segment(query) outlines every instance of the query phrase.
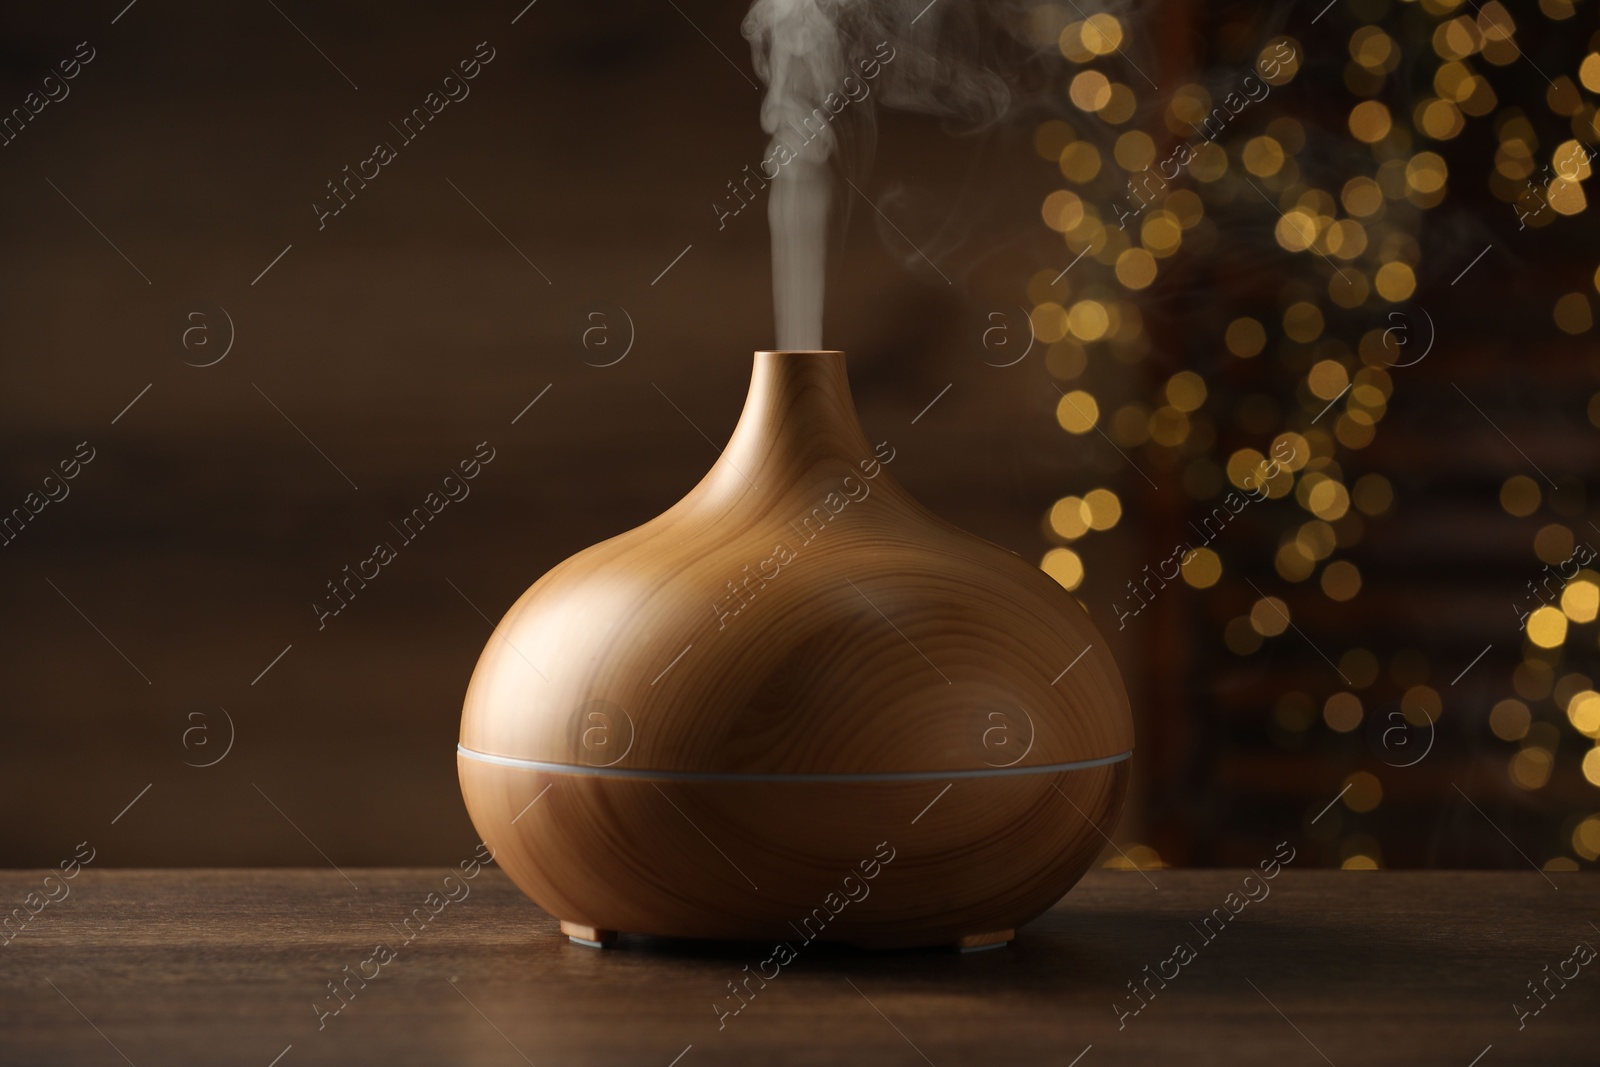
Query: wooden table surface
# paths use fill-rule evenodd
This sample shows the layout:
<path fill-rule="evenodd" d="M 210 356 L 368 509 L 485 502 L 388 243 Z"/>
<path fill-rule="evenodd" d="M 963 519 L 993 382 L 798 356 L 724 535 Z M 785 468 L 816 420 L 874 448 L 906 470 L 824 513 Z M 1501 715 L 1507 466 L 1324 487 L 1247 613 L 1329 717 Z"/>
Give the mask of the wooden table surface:
<path fill-rule="evenodd" d="M 1243 1064 L 1588 1064 L 1600 1063 L 1600 963 L 1574 963 L 1578 943 L 1600 946 L 1600 875 L 1567 873 L 1283 871 L 1242 907 L 1245 871 L 1095 872 L 1007 948 L 969 955 L 932 951 L 874 953 L 801 942 L 796 958 L 720 1023 L 714 1005 L 737 1006 L 727 987 L 768 958 L 768 945 L 686 943 L 630 936 L 603 952 L 572 944 L 494 868 L 446 884 L 444 869 L 83 871 L 0 949 L 0 1064 L 56 1064 L 482 1064 L 886 1064 Z M 0 871 L 0 899 L 19 910 L 46 872 Z M 1171 977 L 1136 1015 L 1127 985 L 1159 970 Z M 1241 910 L 1203 935 L 1192 923 L 1229 904 Z M 359 972 L 377 977 L 347 980 L 343 1001 L 326 984 Z M 1532 1001 L 1528 981 L 1547 981 L 1546 1001 Z M 1180 941 L 1193 951 L 1186 963 L 1168 962 Z"/>

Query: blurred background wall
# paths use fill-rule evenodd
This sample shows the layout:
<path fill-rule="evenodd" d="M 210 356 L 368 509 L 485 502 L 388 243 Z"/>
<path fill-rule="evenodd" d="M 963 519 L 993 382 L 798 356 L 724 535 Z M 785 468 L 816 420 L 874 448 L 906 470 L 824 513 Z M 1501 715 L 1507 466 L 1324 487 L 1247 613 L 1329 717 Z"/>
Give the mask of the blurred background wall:
<path fill-rule="evenodd" d="M 449 863 L 473 848 L 452 754 L 463 690 L 492 624 L 525 587 L 570 553 L 659 513 L 698 480 L 739 415 L 751 353 L 772 337 L 764 203 L 722 220 L 714 206 L 765 148 L 739 3 L 209 6 L 114 2 L 3 15 L 0 107 L 21 107 L 0 148 L 5 240 L 0 259 L 0 506 L 13 515 L 0 556 L 0 864 L 52 865 L 88 838 L 106 865 Z M 888 112 L 830 268 L 827 343 L 846 350 L 866 432 L 897 446 L 896 476 L 941 516 L 1040 563 L 1082 600 L 1122 664 L 1139 718 L 1133 795 L 1109 863 L 1249 863 L 1287 834 L 1311 841 L 1310 862 L 1334 866 L 1590 866 L 1600 854 L 1600 736 L 1592 483 L 1600 472 L 1595 227 L 1585 199 L 1600 77 L 1594 4 L 1544 0 L 1536 8 L 1343 0 L 1319 14 L 1300 5 L 1166 3 L 1153 10 L 1033 2 L 1007 10 L 1020 104 L 1012 122 L 978 137 Z M 495 458 L 413 541 L 393 528 L 483 441 Z M 399 553 L 334 615 L 329 588 L 382 540 Z M 395 127 L 475 56 L 480 72 L 410 140 Z M 1191 155 L 1159 189 L 1147 178 L 1185 144 Z M 371 178 L 375 143 L 396 148 Z"/>

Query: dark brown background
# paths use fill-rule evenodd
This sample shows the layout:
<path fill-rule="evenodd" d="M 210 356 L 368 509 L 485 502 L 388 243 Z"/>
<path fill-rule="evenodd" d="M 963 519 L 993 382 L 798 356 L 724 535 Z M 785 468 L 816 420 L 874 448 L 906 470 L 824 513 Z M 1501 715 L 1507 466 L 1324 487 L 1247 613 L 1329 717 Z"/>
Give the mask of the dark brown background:
<path fill-rule="evenodd" d="M 360 88 L 356 91 L 270 6 L 137 5 L 112 26 L 117 9 L 5 15 L 7 107 L 86 38 L 99 54 L 0 156 L 6 235 L 0 264 L 5 508 L 13 506 L 84 439 L 98 456 L 0 557 L 4 726 L 0 746 L 0 862 L 51 865 L 81 839 L 115 837 L 106 864 L 308 863 L 318 857 L 251 786 L 254 782 L 340 864 L 447 861 L 474 841 L 456 788 L 453 750 L 462 693 L 489 628 L 450 582 L 495 620 L 539 574 L 576 550 L 655 515 L 697 481 L 721 444 L 737 419 L 753 349 L 772 343 L 765 209 L 746 210 L 719 233 L 711 204 L 766 145 L 755 118 L 761 95 L 669 4 L 568 5 L 545 0 L 516 22 L 499 5 L 449 11 L 428 4 L 286 11 Z M 829 343 L 849 350 L 858 405 L 869 434 L 897 445 L 896 474 L 931 507 L 972 531 L 1034 557 L 1043 550 L 1038 519 L 1053 498 L 1049 471 L 1071 461 L 1038 356 L 1006 372 L 984 366 L 979 339 L 993 308 L 1023 331 L 1018 293 L 977 305 L 958 256 L 942 260 L 949 286 L 906 247 L 884 245 L 860 202 L 830 289 Z M 973 148 L 923 121 L 888 122 L 874 189 L 903 174 L 936 192 L 962 178 Z M 390 528 L 484 439 L 498 456 L 414 544 L 402 547 Z M 485 39 L 498 54 L 413 144 L 402 145 L 389 128 Z M 380 539 L 396 543 L 400 556 L 320 633 L 310 603 Z M 310 203 L 382 138 L 400 155 L 319 233 Z M 683 6 L 750 78 L 739 2 Z M 1023 132 L 1012 226 L 1032 232 L 1050 171 L 1027 148 Z M 183 330 L 199 321 L 226 340 L 218 305 L 233 318 L 238 342 L 219 365 L 194 369 L 221 349 L 183 349 Z M 606 311 L 618 343 L 589 353 L 579 342 L 591 311 Z M 601 369 L 626 339 L 619 306 L 633 318 L 638 339 L 623 363 Z M 239 740 L 223 763 L 201 770 L 227 737 L 221 707 L 233 717 Z M 451 186 L 451 181 L 550 279 L 550 285 Z M 108 821 L 149 782 L 154 787 L 112 831 Z M 128 264 L 62 197 L 65 193 L 136 266 Z M 260 395 L 264 392 L 327 455 L 327 461 Z M 254 687 L 250 682 L 288 643 L 294 648 Z M 955 386 L 913 427 L 910 420 L 950 382 Z M 154 385 L 113 427 L 111 420 L 148 382 Z M 250 282 L 289 243 L 294 246 L 256 285 Z M 513 426 L 510 421 L 548 384 L 551 390 Z"/>
<path fill-rule="evenodd" d="M 114 0 L 69 10 L 8 11 L 0 20 L 0 106 L 12 107 L 83 39 L 99 54 L 0 156 L 4 243 L 0 259 L 0 508 L 10 510 L 85 439 L 97 459 L 0 554 L 0 864 L 53 865 L 87 837 L 105 865 L 452 863 L 475 842 L 456 787 L 453 748 L 461 697 L 490 623 L 531 581 L 572 552 L 659 513 L 698 479 L 737 419 L 752 350 L 772 341 L 766 227 L 759 207 L 718 226 L 711 204 L 764 147 L 739 2 L 541 2 L 451 6 L 177 5 Z M 858 198 L 830 274 L 827 343 L 846 350 L 866 432 L 897 447 L 894 474 L 941 516 L 1034 560 L 1049 546 L 1040 519 L 1058 496 L 1110 483 L 1123 495 L 1124 523 L 1095 543 L 1083 597 L 1124 668 L 1139 717 L 1134 793 L 1118 839 L 1152 841 L 1179 863 L 1247 863 L 1307 822 L 1358 766 L 1384 776 L 1386 863 L 1526 866 L 1481 817 L 1489 813 L 1543 864 L 1596 801 L 1565 749 L 1558 778 L 1538 796 L 1513 791 L 1484 721 L 1515 661 L 1511 604 L 1538 567 L 1526 544 L 1546 516 L 1512 520 L 1495 503 L 1499 484 L 1527 467 L 1452 390 L 1458 382 L 1565 488 L 1564 519 L 1580 530 L 1600 452 L 1582 412 L 1598 371 L 1589 341 L 1556 338 L 1548 322 L 1552 295 L 1592 269 L 1593 227 L 1515 239 L 1512 213 L 1464 175 L 1465 221 L 1447 226 L 1419 296 L 1446 329 L 1440 352 L 1398 388 L 1377 443 L 1349 467 L 1386 473 L 1403 497 L 1394 515 L 1371 523 L 1359 556 L 1368 585 L 1359 601 L 1296 614 L 1320 641 L 1422 651 L 1428 679 L 1440 692 L 1486 642 L 1502 642 L 1450 699 L 1439 757 L 1409 776 L 1386 771 L 1363 734 L 1310 750 L 1272 731 L 1271 702 L 1286 688 L 1326 683 L 1324 662 L 1287 637 L 1246 662 L 1221 648 L 1219 627 L 1249 603 L 1174 586 L 1145 624 L 1118 636 L 1109 604 L 1126 577 L 1165 555 L 1192 508 L 1175 465 L 1140 455 L 1160 486 L 1151 491 L 1102 440 L 1063 434 L 1041 352 L 1002 370 L 981 337 L 998 320 L 1019 336 L 1029 275 L 1068 257 L 1039 221 L 1038 202 L 1060 177 L 1028 147 L 1034 115 L 980 144 L 921 119 L 886 115 L 875 169 L 863 185 L 938 271 Z M 1222 215 L 1222 255 L 1181 269 L 1145 311 L 1157 353 L 1125 375 L 1141 389 L 1183 366 L 1217 363 L 1217 296 L 1277 286 L 1265 204 Z M 1140 57 L 1163 82 L 1197 76 L 1210 40 L 1261 41 L 1283 21 L 1273 6 L 1167 4 L 1151 16 Z M 484 439 L 498 451 L 481 478 L 320 633 L 310 604 Z M 485 39 L 498 55 L 454 102 L 321 232 L 310 204 Z M 1342 135 L 1329 108 L 1349 21 L 1305 36 L 1333 62 L 1273 98 Z M 1254 512 L 1229 535 L 1228 568 L 1271 583 L 1277 528 Z M 631 315 L 638 339 L 622 363 L 580 344 L 590 311 Z M 179 341 L 198 310 L 223 341 L 217 307 L 231 315 L 238 341 L 216 367 Z M 1543 84 L 1513 69 L 1501 94 L 1538 106 Z M 1448 279 L 1488 241 L 1502 245 L 1459 290 Z M 1338 864 L 1336 842 L 1308 842 L 1308 862 Z M 238 730 L 231 753 L 207 769 L 227 734 L 224 707 Z"/>

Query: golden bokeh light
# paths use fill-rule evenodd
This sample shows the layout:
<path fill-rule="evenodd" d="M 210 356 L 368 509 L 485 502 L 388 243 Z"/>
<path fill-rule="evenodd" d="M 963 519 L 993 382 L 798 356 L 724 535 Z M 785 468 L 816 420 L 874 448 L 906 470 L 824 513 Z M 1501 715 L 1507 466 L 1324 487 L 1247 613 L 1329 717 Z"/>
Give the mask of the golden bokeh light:
<path fill-rule="evenodd" d="M 1563 614 L 1574 623 L 1587 623 L 1595 621 L 1600 608 L 1600 586 L 1588 578 L 1580 578 L 1571 582 L 1563 589 L 1560 604 Z"/>
<path fill-rule="evenodd" d="M 1119 282 L 1125 287 L 1135 291 L 1144 289 L 1154 282 L 1158 272 L 1156 258 L 1144 248 L 1130 248 L 1120 253 L 1116 261 L 1115 272 Z"/>
<path fill-rule="evenodd" d="M 1155 161 L 1156 149 L 1153 139 L 1141 130 L 1132 130 L 1123 134 L 1116 140 L 1112 154 L 1119 166 L 1130 172 L 1143 171 Z"/>
<path fill-rule="evenodd" d="M 1327 253 L 1347 260 L 1356 259 L 1368 248 L 1368 238 L 1366 229 L 1354 220 L 1345 219 L 1335 222 L 1324 230 L 1321 236 Z"/>
<path fill-rule="evenodd" d="M 1447 60 L 1460 60 L 1472 55 L 1481 48 L 1482 38 L 1474 21 L 1469 17 L 1464 15 L 1435 27 L 1433 45 L 1436 54 Z"/>
<path fill-rule="evenodd" d="M 1174 213 L 1164 210 L 1156 210 L 1142 222 L 1140 229 L 1140 242 L 1153 255 L 1157 257 L 1169 256 L 1177 251 L 1182 241 L 1182 222 Z"/>
<path fill-rule="evenodd" d="M 1383 792 L 1381 783 L 1375 775 L 1365 771 L 1357 771 L 1349 776 L 1344 783 L 1343 801 L 1346 807 L 1357 813 L 1365 813 L 1376 809 L 1381 803 Z"/>
<path fill-rule="evenodd" d="M 1082 498 L 1074 495 L 1061 498 L 1052 506 L 1049 516 L 1049 523 L 1054 532 L 1066 540 L 1076 540 L 1089 532 L 1088 513 Z"/>
<path fill-rule="evenodd" d="M 1110 319 L 1106 306 L 1098 301 L 1092 300 L 1083 300 L 1072 305 L 1067 314 L 1067 322 L 1072 335 L 1086 341 L 1095 341 L 1105 336 L 1110 326 Z"/>
<path fill-rule="evenodd" d="M 1600 858 L 1600 813 L 1590 815 L 1579 822 L 1572 832 L 1571 841 L 1574 852 L 1584 859 L 1592 862 Z"/>
<path fill-rule="evenodd" d="M 1129 87 L 1121 83 L 1112 83 L 1110 87 L 1110 98 L 1099 111 L 1099 117 L 1110 124 L 1120 124 L 1130 120 L 1138 105 L 1137 99 Z"/>
<path fill-rule="evenodd" d="M 1165 202 L 1164 211 L 1157 214 L 1169 213 L 1176 218 L 1182 228 L 1186 230 L 1193 227 L 1203 220 L 1205 213 L 1204 203 L 1196 192 L 1190 189 L 1179 189 L 1172 192 Z"/>
<path fill-rule="evenodd" d="M 1099 152 L 1093 145 L 1083 141 L 1073 141 L 1062 150 L 1058 162 L 1059 168 L 1064 177 L 1081 185 L 1092 180 L 1101 170 L 1101 160 Z"/>
<path fill-rule="evenodd" d="M 1261 49 L 1257 56 L 1256 65 L 1262 80 L 1273 86 L 1285 85 L 1294 78 L 1300 68 L 1304 47 L 1297 39 L 1284 35 L 1269 40 Z"/>
<path fill-rule="evenodd" d="M 1102 866 L 1109 869 L 1124 870 L 1160 870 L 1167 866 L 1155 848 L 1145 844 L 1135 843 L 1129 845 L 1117 854 L 1106 859 Z"/>
<path fill-rule="evenodd" d="M 1083 200 L 1070 190 L 1056 190 L 1046 197 L 1042 206 L 1042 216 L 1045 223 L 1050 229 L 1064 233 L 1072 230 L 1079 226 L 1085 216 Z"/>
<path fill-rule="evenodd" d="M 1545 191 L 1545 202 L 1559 215 L 1570 216 L 1582 213 L 1587 207 L 1586 195 L 1581 184 L 1558 177 L 1549 183 Z"/>
<path fill-rule="evenodd" d="M 1490 711 L 1489 724 L 1491 731 L 1502 740 L 1510 742 L 1518 741 L 1525 737 L 1531 724 L 1531 714 L 1528 706 L 1519 700 L 1508 698 L 1497 702 Z"/>
<path fill-rule="evenodd" d="M 1355 694 L 1347 692 L 1337 692 L 1326 699 L 1323 709 L 1323 718 L 1330 729 L 1340 733 L 1351 733 L 1360 726 L 1364 715 L 1363 703 Z"/>
<path fill-rule="evenodd" d="M 1362 582 L 1359 570 L 1353 562 L 1341 560 L 1329 564 L 1324 570 L 1321 580 L 1323 591 L 1334 601 L 1349 601 L 1359 594 Z"/>
<path fill-rule="evenodd" d="M 1070 433 L 1080 435 L 1088 432 L 1097 425 L 1099 417 L 1099 406 L 1093 395 L 1084 390 L 1074 390 L 1063 395 L 1057 405 L 1056 416 L 1061 427 Z"/>
<path fill-rule="evenodd" d="M 1339 658 L 1339 671 L 1349 680 L 1350 684 L 1358 688 L 1364 688 L 1373 684 L 1377 679 L 1379 672 L 1379 664 L 1375 655 L 1364 648 L 1353 648 Z"/>
<path fill-rule="evenodd" d="M 1348 492 L 1342 484 L 1331 479 L 1324 479 L 1313 483 L 1303 503 L 1306 509 L 1320 518 L 1331 522 L 1342 518 L 1349 508 L 1350 502 Z"/>
<path fill-rule="evenodd" d="M 1033 336 L 1044 343 L 1053 343 L 1065 337 L 1068 329 L 1068 319 L 1066 310 L 1058 303 L 1053 301 L 1045 301 L 1036 306 L 1030 314 L 1030 322 Z"/>
<path fill-rule="evenodd" d="M 1561 523 L 1552 523 L 1544 526 L 1536 533 L 1533 542 L 1535 554 L 1541 561 L 1550 564 L 1558 564 L 1564 562 L 1572 553 L 1574 545 L 1574 537 L 1572 531 Z"/>
<path fill-rule="evenodd" d="M 1580 292 L 1566 294 L 1557 300 L 1553 312 L 1553 317 L 1558 328 L 1569 334 L 1576 335 L 1589 331 L 1593 325 L 1593 318 L 1591 306 L 1587 296 Z"/>
<path fill-rule="evenodd" d="M 1225 335 L 1225 343 L 1230 352 L 1242 358 L 1254 357 L 1262 351 L 1266 342 L 1266 336 L 1262 324 L 1254 318 L 1243 317 L 1234 319 L 1228 326 Z"/>
<path fill-rule="evenodd" d="M 1394 70 L 1400 60 L 1400 48 L 1397 42 L 1378 26 L 1366 25 L 1357 29 L 1351 36 L 1348 47 L 1352 59 L 1361 66 L 1375 73 L 1388 73 Z"/>
<path fill-rule="evenodd" d="M 1207 397 L 1207 388 L 1205 382 L 1197 373 L 1190 371 L 1181 371 L 1169 377 L 1164 390 L 1169 404 L 1181 412 L 1193 412 L 1201 407 Z"/>
<path fill-rule="evenodd" d="M 1062 395 L 1055 417 L 1068 435 L 1104 434 L 1138 470 L 1148 461 L 1180 478 L 1185 507 L 1240 494 L 1296 504 L 1250 511 L 1247 551 L 1270 558 L 1280 594 L 1299 595 L 1305 629 L 1383 614 L 1364 581 L 1386 579 L 1359 547 L 1394 535 L 1398 485 L 1416 493 L 1418 514 L 1432 491 L 1418 471 L 1391 462 L 1412 427 L 1392 427 L 1391 403 L 1418 404 L 1407 363 L 1426 343 L 1398 352 L 1380 319 L 1413 300 L 1438 298 L 1476 250 L 1435 240 L 1486 192 L 1510 227 L 1585 226 L 1599 134 L 1600 39 L 1578 18 L 1583 0 L 1544 0 L 1521 6 L 1502 0 L 1364 0 L 1349 11 L 1321 110 L 1275 100 L 1241 123 L 1227 84 L 1190 82 L 1146 95 L 1144 83 L 1115 81 L 1134 28 L 1127 15 L 1089 14 L 1052 1 L 1032 16 L 1030 38 L 1067 56 L 1056 90 L 1071 100 L 1072 124 L 1054 119 L 1032 127 L 1033 150 L 1062 173 L 1039 207 L 1044 225 L 1062 242 L 1028 279 L 1026 307 Z M 1600 742 L 1600 686 L 1573 661 L 1594 652 L 1600 615 L 1600 566 L 1519 603 L 1525 641 L 1503 666 L 1515 695 L 1493 702 L 1485 720 L 1515 789 L 1569 796 L 1573 733 Z M 1419 650 L 1330 647 L 1347 692 L 1292 681 L 1273 709 L 1271 742 L 1287 750 L 1347 748 L 1361 739 L 1321 733 L 1358 734 L 1396 706 L 1414 729 L 1439 719 L 1447 689 Z M 1251 587 L 1210 548 L 1181 549 L 1180 577 L 1219 623 L 1227 650 L 1244 658 L 1294 627 L 1286 601 Z M 1533 567 L 1560 568 L 1572 557 L 1592 503 L 1582 488 L 1516 474 L 1499 487 L 1501 537 L 1533 547 Z M 1105 487 L 1056 499 L 1047 516 L 1043 569 L 1070 591 L 1087 582 L 1080 538 L 1119 526 L 1124 506 L 1113 486 L 1139 487 L 1134 471 L 1105 469 Z M 1567 334 L 1571 357 L 1585 361 L 1600 292 L 1599 257 L 1572 232 L 1562 247 L 1581 274 L 1552 273 L 1546 304 L 1535 303 L 1527 347 Z M 1174 297 L 1221 269 L 1240 222 L 1272 237 L 1252 285 L 1215 284 L 1214 316 L 1196 345 L 1175 333 Z M 1377 839 L 1351 831 L 1349 814 L 1376 811 L 1384 796 L 1378 776 L 1361 770 L 1347 778 L 1342 809 L 1320 824 L 1346 869 L 1376 869 L 1386 862 Z M 1600 861 L 1600 804 L 1568 814 L 1547 869 Z M 1275 87 L 1293 80 L 1307 58 L 1299 41 L 1281 36 L 1258 46 L 1253 74 Z M 1546 80 L 1520 65 L 1524 36 L 1554 57 L 1563 33 L 1568 51 Z M 1581 745 L 1583 777 L 1600 789 L 1600 745 Z M 1572 398 L 1600 429 L 1600 392 L 1590 383 Z M 1335 154 L 1316 131 L 1330 116 L 1346 145 Z M 1475 728 L 1482 710 L 1465 697 L 1452 711 Z M 1478 270 L 1485 301 L 1505 298 Z M 1086 261 L 1061 285 L 1059 263 Z M 1224 50 L 1237 61 L 1242 34 Z M 1388 466 L 1401 483 L 1371 469 Z"/>
<path fill-rule="evenodd" d="M 1041 562 L 1040 567 L 1068 591 L 1076 590 L 1082 582 L 1084 575 L 1084 568 L 1080 556 L 1072 549 L 1061 547 L 1049 549 Z"/>
<path fill-rule="evenodd" d="M 1551 164 L 1558 176 L 1568 182 L 1581 182 L 1587 180 L 1592 174 L 1589 152 L 1583 144 L 1574 139 L 1569 139 L 1557 147 L 1552 154 Z"/>
<path fill-rule="evenodd" d="M 1307 466 L 1312 457 L 1313 447 L 1309 438 L 1293 431 L 1286 431 L 1276 436 L 1270 449 L 1280 466 L 1290 471 L 1298 471 Z"/>
<path fill-rule="evenodd" d="M 1122 514 L 1122 505 L 1116 493 L 1109 489 L 1097 488 L 1084 495 L 1084 505 L 1088 512 L 1088 524 L 1093 530 L 1102 531 L 1110 529 L 1118 523 Z"/>
<path fill-rule="evenodd" d="M 1443 713 L 1442 699 L 1437 691 L 1430 686 L 1420 684 L 1409 687 L 1400 699 L 1405 720 L 1415 726 L 1424 726 L 1438 721 Z"/>
<path fill-rule="evenodd" d="M 1584 87 L 1594 93 L 1600 93 L 1600 53 L 1590 52 L 1583 60 L 1579 69 L 1579 78 Z"/>
<path fill-rule="evenodd" d="M 1429 150 L 1415 154 L 1406 164 L 1405 172 L 1407 185 L 1418 192 L 1427 193 L 1437 192 L 1443 188 L 1448 176 L 1448 168 L 1444 158 Z"/>
<path fill-rule="evenodd" d="M 1220 579 L 1222 572 L 1222 564 L 1219 556 L 1211 549 L 1202 547 L 1193 551 L 1186 560 L 1180 562 L 1181 575 L 1186 584 L 1198 589 L 1210 588 Z"/>
<path fill-rule="evenodd" d="M 1313 394 L 1321 399 L 1331 401 L 1343 393 L 1350 383 L 1347 371 L 1344 365 L 1336 360 L 1324 360 L 1314 364 L 1307 376 L 1307 384 Z"/>
<path fill-rule="evenodd" d="M 1383 207 L 1384 198 L 1382 188 L 1371 178 L 1359 176 L 1347 181 L 1341 191 L 1341 201 L 1348 212 L 1353 216 L 1366 217 L 1374 215 Z"/>
<path fill-rule="evenodd" d="M 1070 83 L 1069 92 L 1070 99 L 1080 109 L 1087 112 L 1098 112 L 1111 101 L 1111 85 L 1105 75 L 1095 70 L 1085 70 L 1077 74 Z"/>
<path fill-rule="evenodd" d="M 1571 725 L 1580 733 L 1591 738 L 1600 738 L 1600 694 L 1591 689 L 1585 689 L 1572 696 L 1567 706 L 1566 712 Z"/>
<path fill-rule="evenodd" d="M 1245 656 L 1255 653 L 1262 645 L 1262 636 L 1255 631 L 1248 617 L 1242 616 L 1231 619 L 1224 629 L 1224 642 L 1235 655 Z"/>
<path fill-rule="evenodd" d="M 1123 39 L 1123 32 L 1120 22 L 1113 16 L 1106 13 L 1097 13 L 1089 17 L 1082 25 L 1080 36 L 1085 48 L 1097 56 L 1109 55 L 1119 48 Z"/>
<path fill-rule="evenodd" d="M 1323 313 L 1317 305 L 1308 301 L 1297 301 L 1289 306 L 1283 314 L 1282 323 L 1286 335 L 1297 342 L 1309 344 L 1322 334 L 1325 324 Z"/>
<path fill-rule="evenodd" d="M 1318 561 L 1328 558 L 1338 545 L 1338 535 L 1331 525 L 1321 520 L 1311 520 L 1301 525 L 1296 533 L 1295 541 L 1310 559 Z"/>
<path fill-rule="evenodd" d="M 1283 214 L 1275 226 L 1274 235 L 1277 243 L 1287 251 L 1294 252 L 1304 251 L 1312 247 L 1318 235 L 1318 225 L 1316 216 L 1304 210 L 1297 209 Z"/>
<path fill-rule="evenodd" d="M 1351 111 L 1348 120 L 1348 124 L 1351 134 L 1359 140 L 1370 144 L 1381 140 L 1389 133 L 1392 123 L 1390 112 L 1384 104 L 1375 100 L 1368 100 L 1357 104 Z"/>
<path fill-rule="evenodd" d="M 1424 101 L 1417 106 L 1414 117 L 1415 124 L 1433 140 L 1451 140 L 1465 130 L 1465 120 L 1461 110 L 1455 101 L 1435 98 Z"/>
<path fill-rule="evenodd" d="M 1188 414 L 1169 404 L 1157 409 L 1151 414 L 1147 428 L 1150 438 L 1157 443 L 1169 447 L 1177 447 L 1187 440 L 1191 428 Z"/>
<path fill-rule="evenodd" d="M 1416 287 L 1415 275 L 1410 266 L 1400 261 L 1385 263 L 1374 276 L 1374 286 L 1381 297 L 1392 303 L 1402 302 L 1410 298 Z"/>
<path fill-rule="evenodd" d="M 1393 503 L 1393 489 L 1387 478 L 1380 474 L 1370 473 L 1361 477 L 1356 481 L 1352 495 L 1355 506 L 1363 513 L 1373 516 L 1385 513 Z"/>
<path fill-rule="evenodd" d="M 1311 558 L 1304 546 L 1297 541 L 1290 541 L 1281 545 L 1274 559 L 1275 568 L 1278 574 L 1287 581 L 1298 582 L 1306 580 L 1315 571 L 1315 560 Z"/>
<path fill-rule="evenodd" d="M 1499 496 L 1501 507 L 1512 516 L 1523 517 L 1530 515 L 1539 508 L 1541 501 L 1541 491 L 1537 482 L 1525 475 L 1514 475 L 1506 480 L 1502 485 Z"/>
<path fill-rule="evenodd" d="M 1290 618 L 1287 604 L 1279 598 L 1267 596 L 1257 600 L 1250 610 L 1250 622 L 1255 631 L 1265 637 L 1277 636 L 1285 631 L 1289 626 Z"/>
<path fill-rule="evenodd" d="M 1554 765 L 1553 755 L 1548 749 L 1538 746 L 1532 746 L 1522 749 L 1512 757 L 1508 770 L 1512 783 L 1525 790 L 1533 790 L 1540 789 L 1548 783 Z"/>
<path fill-rule="evenodd" d="M 1567 617 L 1558 609 L 1547 604 L 1534 610 L 1527 618 L 1526 631 L 1529 640 L 1539 647 L 1548 649 L 1559 648 L 1566 641 L 1568 626 Z"/>
<path fill-rule="evenodd" d="M 1247 171 L 1259 177 L 1267 177 L 1277 174 L 1282 167 L 1285 159 L 1285 154 L 1282 147 L 1277 140 L 1269 136 L 1262 135 L 1251 139 L 1244 146 L 1240 154 L 1240 158 Z"/>

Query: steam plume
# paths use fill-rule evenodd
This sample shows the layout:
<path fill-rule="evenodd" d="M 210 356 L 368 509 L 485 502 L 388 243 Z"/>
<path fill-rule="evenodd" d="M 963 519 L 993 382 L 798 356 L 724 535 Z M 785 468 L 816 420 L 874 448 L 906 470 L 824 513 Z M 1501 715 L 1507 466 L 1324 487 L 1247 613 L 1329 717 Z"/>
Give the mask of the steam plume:
<path fill-rule="evenodd" d="M 770 149 L 775 154 L 786 148 L 794 154 L 773 179 L 768 209 L 772 246 L 773 283 L 777 347 L 784 350 L 821 348 L 826 233 L 831 195 L 828 162 L 838 141 L 831 122 L 816 123 L 816 114 L 828 115 L 823 103 L 829 92 L 838 92 L 844 75 L 844 59 L 839 35 L 832 17 L 841 5 L 821 0 L 756 0 L 744 24 L 745 35 L 753 40 L 754 66 L 769 88 L 761 109 L 761 127 L 774 137 Z"/>
<path fill-rule="evenodd" d="M 1012 110 L 1017 98 L 1013 88 L 1028 58 L 1014 49 L 1029 6 L 1017 0 L 754 0 L 741 29 L 751 44 L 755 70 L 768 86 L 761 110 L 761 127 L 772 137 L 761 173 L 771 184 L 768 213 L 771 236 L 777 348 L 790 350 L 821 348 L 827 232 L 833 189 L 830 161 L 841 146 L 855 149 L 856 162 L 864 166 L 870 157 L 875 129 L 870 95 L 878 95 L 887 106 L 950 120 L 958 132 L 977 133 L 994 126 Z"/>

